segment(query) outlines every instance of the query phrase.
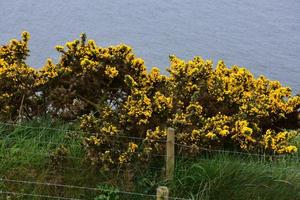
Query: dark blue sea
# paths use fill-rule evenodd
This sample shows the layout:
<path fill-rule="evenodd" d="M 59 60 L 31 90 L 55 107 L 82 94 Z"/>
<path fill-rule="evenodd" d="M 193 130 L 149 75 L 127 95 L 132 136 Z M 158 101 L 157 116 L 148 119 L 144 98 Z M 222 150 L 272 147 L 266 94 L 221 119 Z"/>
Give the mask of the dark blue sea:
<path fill-rule="evenodd" d="M 32 67 L 41 68 L 49 56 L 57 61 L 59 55 L 54 49 L 54 45 L 61 45 L 70 40 L 78 38 L 81 32 L 86 32 L 89 38 L 96 40 L 97 44 L 103 46 L 125 43 L 133 47 L 136 54 L 144 59 L 148 68 L 156 66 L 164 70 L 169 66 L 168 55 L 175 54 L 179 57 L 186 60 L 191 59 L 197 55 L 216 61 L 221 58 L 229 65 L 235 64 L 249 68 L 256 75 L 263 74 L 269 78 L 279 80 L 286 86 L 292 87 L 295 93 L 300 92 L 300 0 L 177 0 L 71 0 L 0 0 L 0 44 L 6 43 L 9 39 L 19 37 L 22 31 L 27 30 L 32 34 L 30 43 L 31 55 L 28 62 Z"/>

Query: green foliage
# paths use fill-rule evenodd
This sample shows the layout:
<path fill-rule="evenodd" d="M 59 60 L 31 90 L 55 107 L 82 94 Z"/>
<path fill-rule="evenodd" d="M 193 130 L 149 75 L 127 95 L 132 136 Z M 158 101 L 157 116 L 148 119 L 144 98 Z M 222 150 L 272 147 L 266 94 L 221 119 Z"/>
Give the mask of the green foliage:
<path fill-rule="evenodd" d="M 118 188 L 114 187 L 110 185 L 102 184 L 97 187 L 101 192 L 102 190 L 102 194 L 101 194 L 98 196 L 93 199 L 95 200 L 119 200 L 120 198 L 118 192 L 119 194 L 119 192 Z"/>

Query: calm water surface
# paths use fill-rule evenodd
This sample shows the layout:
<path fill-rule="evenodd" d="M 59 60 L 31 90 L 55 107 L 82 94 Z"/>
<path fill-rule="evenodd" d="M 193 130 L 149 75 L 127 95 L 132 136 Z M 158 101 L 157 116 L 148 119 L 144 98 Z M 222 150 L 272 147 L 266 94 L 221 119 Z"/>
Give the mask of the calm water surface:
<path fill-rule="evenodd" d="M 131 45 L 134 49 L 136 54 L 144 59 L 148 67 L 155 66 L 164 69 L 169 66 L 168 55 L 175 54 L 183 59 L 191 59 L 196 55 L 216 61 L 221 58 L 229 65 L 236 64 L 247 67 L 256 75 L 263 74 L 272 79 L 280 80 L 284 85 L 292 87 L 295 93 L 300 91 L 300 0 L 203 0 L 199 1 L 193 0 L 114 0 L 74 0 L 70 1 L 56 0 L 0 0 L 0 43 L 4 44 L 11 38 L 19 37 L 21 31 L 26 30 L 30 32 L 32 37 L 30 43 L 31 55 L 28 61 L 30 65 L 39 68 L 44 64 L 47 57 L 57 60 L 58 55 L 54 49 L 54 46 L 79 37 L 80 32 L 86 32 L 89 38 L 96 40 L 99 45 L 104 46 L 125 43 Z"/>

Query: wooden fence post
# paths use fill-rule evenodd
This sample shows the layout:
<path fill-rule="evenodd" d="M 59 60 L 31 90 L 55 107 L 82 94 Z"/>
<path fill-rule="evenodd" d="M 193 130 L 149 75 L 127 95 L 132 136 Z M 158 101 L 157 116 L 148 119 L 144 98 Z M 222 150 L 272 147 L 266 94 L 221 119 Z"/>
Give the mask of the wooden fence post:
<path fill-rule="evenodd" d="M 169 189 L 165 186 L 159 186 L 157 189 L 156 200 L 168 200 L 169 194 Z"/>
<path fill-rule="evenodd" d="M 23 114 L 23 105 L 25 96 L 24 93 L 21 100 L 20 109 L 19 107 L 18 121 L 20 124 L 22 122 Z"/>
<path fill-rule="evenodd" d="M 166 179 L 169 180 L 173 180 L 174 171 L 175 157 L 175 132 L 173 128 L 168 128 L 167 131 L 167 135 L 166 154 L 167 154 L 166 161 Z"/>

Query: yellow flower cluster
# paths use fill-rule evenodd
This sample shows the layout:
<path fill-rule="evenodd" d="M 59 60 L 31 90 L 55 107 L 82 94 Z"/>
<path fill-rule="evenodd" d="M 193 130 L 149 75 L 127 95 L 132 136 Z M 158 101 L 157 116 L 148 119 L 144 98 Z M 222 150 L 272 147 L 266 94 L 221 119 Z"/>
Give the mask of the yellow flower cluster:
<path fill-rule="evenodd" d="M 125 103 L 124 107 L 126 111 L 126 115 L 123 116 L 126 121 L 129 122 L 136 121 L 137 125 L 147 124 L 149 123 L 149 119 L 152 115 L 152 103 L 151 101 L 143 91 L 141 91 L 135 90 L 133 94 L 128 97 Z"/>
<path fill-rule="evenodd" d="M 107 68 L 106 66 L 105 73 L 108 77 L 112 79 L 116 77 L 118 74 L 118 70 L 114 67 L 112 67 L 108 66 Z"/>
<path fill-rule="evenodd" d="M 100 132 L 105 134 L 107 135 L 111 134 L 109 135 L 116 135 L 119 131 L 116 126 L 112 125 L 114 124 L 104 123 L 104 125 L 100 130 Z"/>
<path fill-rule="evenodd" d="M 101 139 L 95 136 L 92 136 L 86 139 L 86 141 L 87 143 L 98 146 L 102 144 L 104 142 L 102 141 L 101 140 Z"/>
<path fill-rule="evenodd" d="M 277 133 L 273 130 L 268 129 L 264 135 L 261 143 L 263 144 L 265 149 L 271 151 L 281 154 L 288 153 L 293 153 L 297 152 L 297 147 L 292 145 L 289 145 L 288 142 L 290 139 L 296 136 L 296 133 L 290 132 L 281 132 Z"/>
<path fill-rule="evenodd" d="M 160 92 L 158 91 L 154 94 L 153 98 L 154 102 L 154 111 L 158 113 L 162 112 L 166 110 L 168 110 L 172 108 L 172 98 L 168 97 L 167 97 Z"/>
<path fill-rule="evenodd" d="M 253 136 L 253 132 L 252 128 L 248 127 L 249 125 L 249 123 L 245 120 L 237 120 L 235 123 L 234 127 L 232 129 L 233 136 L 231 138 L 239 143 L 241 149 L 247 150 L 251 150 L 253 146 L 254 146 L 256 141 Z"/>
<path fill-rule="evenodd" d="M 183 125 L 178 124 L 182 130 L 182 133 L 177 134 L 179 139 L 183 141 L 185 145 L 194 144 L 198 146 L 207 147 L 211 146 L 212 141 L 217 148 L 219 145 L 226 137 L 229 138 L 230 136 L 231 131 L 229 126 L 232 120 L 232 118 L 228 116 L 220 114 L 217 114 L 216 116 L 205 118 L 200 119 L 201 123 L 197 124 L 193 122 L 191 122 L 187 127 L 181 126 Z M 188 132 L 189 128 L 192 129 L 191 133 Z"/>
<path fill-rule="evenodd" d="M 165 148 L 165 144 L 159 141 L 162 141 L 166 139 L 167 134 L 166 129 L 161 128 L 161 127 L 158 126 L 153 129 L 149 129 L 146 131 L 146 135 L 144 140 L 143 141 L 143 147 L 144 147 L 142 151 L 141 158 L 145 159 L 143 160 L 148 160 L 151 158 L 151 154 L 157 152 L 155 153 L 163 152 Z"/>
<path fill-rule="evenodd" d="M 138 145 L 132 142 L 129 142 L 127 151 L 120 154 L 119 158 L 118 159 L 120 165 L 129 163 L 132 159 L 134 157 L 136 157 L 136 154 L 134 154 L 137 150 L 138 149 Z"/>

